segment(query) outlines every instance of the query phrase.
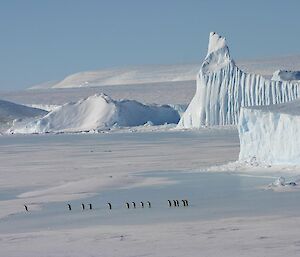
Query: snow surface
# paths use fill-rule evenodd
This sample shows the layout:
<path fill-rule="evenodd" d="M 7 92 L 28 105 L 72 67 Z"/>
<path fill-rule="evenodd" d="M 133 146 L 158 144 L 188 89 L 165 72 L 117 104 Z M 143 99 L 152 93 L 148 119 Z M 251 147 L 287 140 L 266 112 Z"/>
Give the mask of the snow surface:
<path fill-rule="evenodd" d="M 230 56 L 228 47 L 224 38 L 213 32 L 211 32 L 209 40 L 208 52 L 197 77 L 197 90 L 195 95 L 178 125 L 179 128 L 198 128 L 202 126 L 222 125 L 237 124 L 238 122 L 240 107 L 247 106 L 276 104 L 290 101 L 296 99 L 299 95 L 299 83 L 294 83 L 268 80 L 260 75 L 245 73 L 236 66 Z"/>
<path fill-rule="evenodd" d="M 21 257 L 105 256 L 109 257 L 158 256 L 208 256 L 275 256 L 297 256 L 300 249 L 299 240 L 298 193 L 279 194 L 271 191 L 253 188 L 253 178 L 238 179 L 232 174 L 215 174 L 214 183 L 199 174 L 193 177 L 188 171 L 207 166 L 225 163 L 236 159 L 239 148 L 237 130 L 205 129 L 197 131 L 180 131 L 148 133 L 107 133 L 91 135 L 25 135 L 5 136 L 1 138 L 0 158 L 1 170 L 6 171 L 0 173 L 0 241 L 1 255 L 8 257 Z M 140 208 L 127 210 L 121 205 L 109 211 L 106 207 L 106 202 L 112 200 L 114 204 L 120 198 L 125 201 L 136 199 L 150 199 L 153 203 L 153 209 Z M 187 208 L 169 208 L 165 199 L 178 196 L 197 199 Z M 79 207 L 81 202 L 88 203 L 92 199 L 94 204 L 104 206 L 93 210 L 80 211 Z M 169 184 L 170 172 L 181 174 L 179 184 Z M 267 206 L 261 204 L 261 198 L 252 197 L 257 194 L 264 197 L 268 194 L 273 202 Z M 251 211 L 242 215 L 237 214 L 241 205 L 247 206 Z M 202 217 L 207 210 L 207 205 L 211 206 L 210 213 L 217 213 L 217 218 L 213 216 Z M 69 212 L 66 208 L 67 201 L 72 203 L 73 211 Z M 227 191 L 229 182 L 239 191 Z M 28 204 L 30 209 L 28 213 L 24 211 L 24 203 Z M 238 201 L 241 194 L 245 194 L 245 202 Z M 174 186 L 174 191 L 167 195 L 169 186 Z M 153 180 L 153 171 L 156 171 L 157 180 Z M 94 193 L 96 198 L 86 198 Z M 275 179 L 262 179 L 270 182 Z M 273 213 L 268 212 L 271 205 Z M 186 182 L 192 180 L 192 186 Z M 285 213 L 287 207 L 291 212 Z"/>
<path fill-rule="evenodd" d="M 177 124 L 180 118 L 178 111 L 168 105 L 145 105 L 133 100 L 126 100 L 116 101 L 104 94 L 99 94 L 77 101 L 79 102 L 69 103 L 57 108 L 42 118 L 24 125 L 20 126 L 17 125 L 10 129 L 10 133 L 34 133 L 57 132 L 75 132 L 107 129 L 115 126 L 122 127 L 129 127 L 147 124 L 156 125 L 161 125 L 167 123 L 173 123 Z"/>
<path fill-rule="evenodd" d="M 1 137 L 0 160 L 1 165 L 0 180 L 0 218 L 14 213 L 23 212 L 23 204 L 27 202 L 41 204 L 54 201 L 66 201 L 83 198 L 107 190 L 169 183 L 164 177 L 146 176 L 136 176 L 136 173 L 157 171 L 161 172 L 174 171 L 186 171 L 215 164 L 220 164 L 237 159 L 239 149 L 238 134 L 236 130 L 204 130 L 195 132 L 189 131 L 146 132 L 137 133 L 109 132 L 97 134 L 21 135 L 5 135 Z M 3 190 L 13 191 L 13 196 L 15 189 L 20 197 L 2 200 Z"/>
<path fill-rule="evenodd" d="M 300 71 L 292 71 L 282 70 L 278 70 L 273 73 L 272 80 L 277 81 L 291 81 L 296 80 L 296 81 L 300 80 Z"/>
<path fill-rule="evenodd" d="M 31 257 L 35 256 L 42 257 L 54 256 L 61 257 L 69 256 L 76 257 L 88 256 L 123 257 L 146 256 L 158 257 L 165 256 L 179 257 L 186 256 L 198 256 L 215 257 L 224 257 L 241 256 L 246 257 L 269 256 L 275 257 L 290 256 L 297 257 L 300 249 L 299 242 L 299 230 L 300 218 L 287 216 L 280 217 L 265 216 L 250 218 L 244 217 L 204 221 L 151 224 L 141 224 L 137 226 L 123 225 L 119 226 L 97 225 L 82 228 L 36 231 L 21 233 L 0 234 L 1 240 L 1 253 L 7 257 Z"/>
<path fill-rule="evenodd" d="M 300 142 L 300 100 L 295 100 L 295 101 L 283 104 L 277 105 L 243 108 L 241 110 L 240 118 L 238 126 L 240 139 L 240 151 L 239 160 L 247 160 L 254 158 L 259 162 L 263 162 L 273 164 L 300 164 L 300 150 L 299 146 Z"/>

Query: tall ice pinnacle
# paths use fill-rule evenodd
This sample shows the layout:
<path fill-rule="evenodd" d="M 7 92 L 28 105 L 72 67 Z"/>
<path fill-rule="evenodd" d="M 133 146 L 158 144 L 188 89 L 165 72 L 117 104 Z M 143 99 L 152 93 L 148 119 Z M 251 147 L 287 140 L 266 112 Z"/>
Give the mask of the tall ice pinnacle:
<path fill-rule="evenodd" d="M 211 32 L 209 37 L 209 41 L 208 48 L 207 57 L 211 54 L 218 51 L 218 50 L 227 51 L 229 55 L 229 51 L 226 43 L 226 39 L 223 37 L 222 37 L 216 33 L 215 32 Z"/>
<path fill-rule="evenodd" d="M 202 65 L 201 70 L 207 72 L 211 72 L 215 70 L 215 69 L 219 69 L 225 66 L 231 61 L 230 56 L 229 50 L 226 41 L 227 40 L 214 32 L 211 32 L 210 34 L 208 47 L 208 51 L 205 59 Z"/>

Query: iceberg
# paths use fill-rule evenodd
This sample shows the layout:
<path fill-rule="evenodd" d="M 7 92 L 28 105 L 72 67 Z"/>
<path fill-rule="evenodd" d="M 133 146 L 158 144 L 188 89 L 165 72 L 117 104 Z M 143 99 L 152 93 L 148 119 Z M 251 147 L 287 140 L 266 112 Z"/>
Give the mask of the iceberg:
<path fill-rule="evenodd" d="M 239 160 L 246 161 L 255 158 L 258 162 L 270 164 L 300 164 L 300 100 L 295 100 L 295 101 L 283 104 L 266 106 L 248 107 L 241 108 L 240 118 L 238 126 L 240 141 L 240 149 Z"/>
<path fill-rule="evenodd" d="M 210 35 L 207 55 L 197 76 L 197 88 L 196 93 L 183 116 L 181 118 L 177 128 L 198 128 L 202 126 L 225 125 L 235 125 L 238 123 L 240 108 L 243 107 L 261 105 L 269 105 L 283 103 L 294 100 L 299 97 L 299 83 L 286 81 L 277 81 L 269 80 L 257 74 L 246 73 L 237 67 L 234 61 L 231 57 L 225 38 L 220 36 L 213 31 Z"/>
<path fill-rule="evenodd" d="M 106 129 L 114 127 L 129 127 L 147 124 L 160 125 L 167 123 L 172 123 L 177 124 L 180 118 L 178 111 L 168 105 L 145 105 L 139 102 L 132 100 L 123 100 L 117 101 L 104 94 L 97 94 L 73 103 L 68 103 L 53 110 L 43 117 L 20 127 L 14 127 L 10 129 L 10 133 L 36 133 L 59 132 L 76 132 L 96 130 Z"/>

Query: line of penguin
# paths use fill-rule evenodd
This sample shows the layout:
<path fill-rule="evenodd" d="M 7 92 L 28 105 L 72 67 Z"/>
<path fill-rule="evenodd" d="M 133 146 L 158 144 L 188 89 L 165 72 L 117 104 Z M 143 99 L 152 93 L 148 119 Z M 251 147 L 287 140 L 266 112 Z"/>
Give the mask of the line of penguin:
<path fill-rule="evenodd" d="M 168 203 L 169 207 L 180 207 L 180 201 L 178 200 L 168 200 Z M 182 203 L 184 207 L 188 207 L 189 205 L 189 201 L 187 200 L 181 200 Z M 173 202 L 173 206 L 172 204 Z"/>
<path fill-rule="evenodd" d="M 188 207 L 189 205 L 189 204 L 188 200 L 180 200 L 182 201 L 176 200 L 167 200 L 168 202 L 169 207 L 180 207 L 180 202 L 182 202 L 183 207 Z M 86 205 L 83 202 L 81 205 L 81 209 L 84 210 L 91 210 L 93 209 L 93 205 L 90 203 Z M 152 206 L 150 201 L 148 201 L 145 203 L 141 201 L 140 203 L 140 207 L 142 208 L 146 207 L 151 208 Z M 130 209 L 132 205 L 132 208 L 137 208 L 137 204 L 135 202 L 131 202 L 131 205 L 128 201 L 127 203 L 126 201 L 125 206 L 128 209 Z M 68 210 L 71 211 L 72 209 L 72 208 L 71 204 L 67 204 Z M 112 208 L 112 204 L 111 203 L 107 203 L 108 207 L 111 211 Z M 24 205 L 25 210 L 29 213 L 29 209 L 27 205 Z"/>

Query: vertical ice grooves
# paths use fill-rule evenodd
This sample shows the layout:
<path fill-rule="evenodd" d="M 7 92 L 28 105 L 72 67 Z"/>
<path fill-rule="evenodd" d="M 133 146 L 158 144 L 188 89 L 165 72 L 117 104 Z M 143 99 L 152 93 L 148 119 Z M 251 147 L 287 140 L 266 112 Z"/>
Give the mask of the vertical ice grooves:
<path fill-rule="evenodd" d="M 230 125 L 238 123 L 240 107 L 244 106 L 265 105 L 277 104 L 291 101 L 299 97 L 299 84 L 286 82 L 268 80 L 259 75 L 246 73 L 238 68 L 230 57 L 228 48 L 225 39 L 214 33 L 210 36 L 219 37 L 220 43 L 216 42 L 218 47 L 213 52 L 213 47 L 209 47 L 210 51 L 205 59 L 197 76 L 197 90 L 195 95 L 178 125 L 178 127 L 191 128 L 198 128 L 202 126 L 223 125 Z M 210 40 L 210 44 L 217 38 Z"/>

